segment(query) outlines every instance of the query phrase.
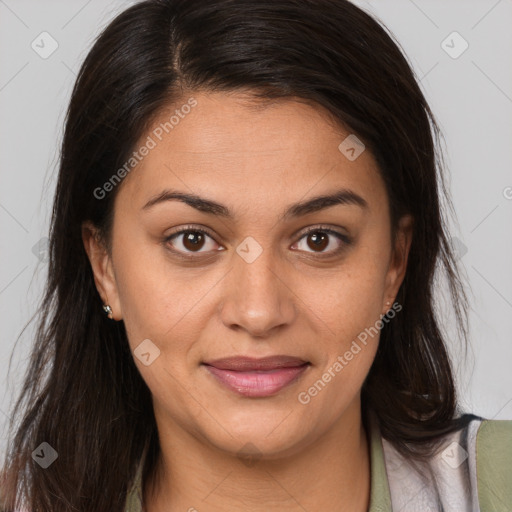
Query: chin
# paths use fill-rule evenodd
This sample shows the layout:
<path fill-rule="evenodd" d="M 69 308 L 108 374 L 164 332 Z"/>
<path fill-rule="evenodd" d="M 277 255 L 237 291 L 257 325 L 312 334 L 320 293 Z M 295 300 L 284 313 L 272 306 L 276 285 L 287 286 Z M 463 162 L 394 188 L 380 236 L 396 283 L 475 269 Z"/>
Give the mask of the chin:
<path fill-rule="evenodd" d="M 292 424 L 289 420 L 282 421 L 290 411 L 281 416 L 271 415 L 267 418 L 261 417 L 253 418 L 249 415 L 245 415 L 245 422 L 235 422 L 223 421 L 221 429 L 206 436 L 217 449 L 241 458 L 269 460 L 274 460 L 294 455 L 306 447 L 315 436 L 311 433 L 305 433 L 298 425 Z"/>

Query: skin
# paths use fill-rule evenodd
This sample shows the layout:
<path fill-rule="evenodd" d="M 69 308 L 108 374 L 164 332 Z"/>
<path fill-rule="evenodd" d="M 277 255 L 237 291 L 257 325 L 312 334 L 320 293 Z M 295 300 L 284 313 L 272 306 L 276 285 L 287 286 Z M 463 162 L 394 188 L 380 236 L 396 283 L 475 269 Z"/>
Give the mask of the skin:
<path fill-rule="evenodd" d="M 83 238 L 101 299 L 112 307 L 114 321 L 124 320 L 132 352 L 146 338 L 157 346 L 161 354 L 147 367 L 135 356 L 134 361 L 152 393 L 161 446 L 161 457 L 154 473 L 144 486 L 145 507 L 149 512 L 168 511 L 269 511 L 326 510 L 367 511 L 370 491 L 370 463 L 367 437 L 361 421 L 360 391 L 375 356 L 379 339 L 377 334 L 306 406 L 298 401 L 298 394 L 312 386 L 361 333 L 389 309 L 404 278 L 412 234 L 412 218 L 402 217 L 395 242 L 391 240 L 388 198 L 372 154 L 367 150 L 350 162 L 337 147 L 350 133 L 332 122 L 322 109 L 289 99 L 258 107 L 244 93 L 194 93 L 197 104 L 121 183 L 116 199 L 110 252 L 103 246 L 92 224 L 83 224 Z M 300 379 L 269 398 L 246 398 L 219 384 L 200 362 L 236 355 L 252 356 L 293 355 L 312 363 Z M 369 208 L 342 203 L 294 218 L 281 218 L 288 205 L 346 188 L 363 197 Z M 144 205 L 167 189 L 193 193 L 222 204 L 233 212 L 232 220 L 200 211 L 182 202 L 170 199 L 143 210 Z M 166 243 L 165 237 L 190 224 L 211 230 L 198 254 L 184 244 L 183 234 Z M 329 233 L 326 243 L 318 250 L 304 230 L 322 224 L 352 238 L 350 246 Z M 250 235 L 262 247 L 262 253 L 249 264 L 235 250 Z M 249 442 L 256 448 L 257 460 L 251 466 L 236 454 Z M 155 119 L 155 127 L 169 119 L 176 105 Z M 194 260 L 179 259 L 169 248 L 191 254 Z"/>

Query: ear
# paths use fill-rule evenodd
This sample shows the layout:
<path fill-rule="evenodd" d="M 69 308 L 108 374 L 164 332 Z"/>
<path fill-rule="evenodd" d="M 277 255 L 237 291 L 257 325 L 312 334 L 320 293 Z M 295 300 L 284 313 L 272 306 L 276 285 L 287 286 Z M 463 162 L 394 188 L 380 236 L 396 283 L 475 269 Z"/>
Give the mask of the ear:
<path fill-rule="evenodd" d="M 95 284 L 104 305 L 110 305 L 112 312 L 112 318 L 115 320 L 122 320 L 122 314 L 117 286 L 111 257 L 104 241 L 100 235 L 98 228 L 90 222 L 84 222 L 82 225 L 82 238 L 93 272 Z"/>
<path fill-rule="evenodd" d="M 392 302 L 398 293 L 400 287 L 405 277 L 409 252 L 412 243 L 414 219 L 411 215 L 407 214 L 400 218 L 394 242 L 393 252 L 391 258 L 386 278 L 386 284 L 384 296 L 384 301 L 383 308 L 385 314 L 391 307 L 385 303 L 388 301 Z"/>

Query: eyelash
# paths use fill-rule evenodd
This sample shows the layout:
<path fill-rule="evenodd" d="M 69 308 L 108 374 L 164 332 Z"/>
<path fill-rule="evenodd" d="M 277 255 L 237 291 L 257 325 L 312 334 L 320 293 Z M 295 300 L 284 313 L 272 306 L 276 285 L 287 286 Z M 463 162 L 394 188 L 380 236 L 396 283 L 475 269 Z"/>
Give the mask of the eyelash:
<path fill-rule="evenodd" d="M 320 225 L 308 229 L 300 235 L 298 242 L 311 233 L 318 232 L 329 234 L 334 236 L 340 240 L 342 244 L 339 248 L 327 253 L 316 253 L 312 252 L 309 254 L 316 254 L 318 258 L 331 257 L 338 254 L 352 244 L 352 238 L 329 227 Z M 184 253 L 169 247 L 169 243 L 173 238 L 183 234 L 191 232 L 204 234 L 215 240 L 213 234 L 206 229 L 191 225 L 188 225 L 181 229 L 172 233 L 163 240 L 164 243 L 169 250 L 180 257 L 188 260 L 197 259 L 199 254 L 200 255 L 204 253 L 195 252 Z"/>

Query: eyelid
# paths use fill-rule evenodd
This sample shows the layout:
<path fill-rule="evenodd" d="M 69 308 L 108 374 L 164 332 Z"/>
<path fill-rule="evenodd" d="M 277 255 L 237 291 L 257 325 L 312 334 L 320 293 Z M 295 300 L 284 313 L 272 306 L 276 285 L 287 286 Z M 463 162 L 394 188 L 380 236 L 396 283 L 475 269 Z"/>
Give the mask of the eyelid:
<path fill-rule="evenodd" d="M 351 240 L 350 236 L 341 232 L 334 228 L 329 225 L 324 225 L 320 224 L 322 225 L 317 225 L 306 228 L 302 231 L 299 231 L 295 236 L 299 236 L 299 240 L 309 233 L 319 231 L 324 232 L 338 236 L 342 239 L 347 241 L 347 244 Z"/>
<path fill-rule="evenodd" d="M 165 237 L 166 242 L 172 238 L 172 237 L 181 234 L 185 232 L 194 231 L 200 232 L 206 234 L 215 240 L 215 236 L 212 231 L 205 227 L 197 225 L 186 225 L 178 228 Z"/>

